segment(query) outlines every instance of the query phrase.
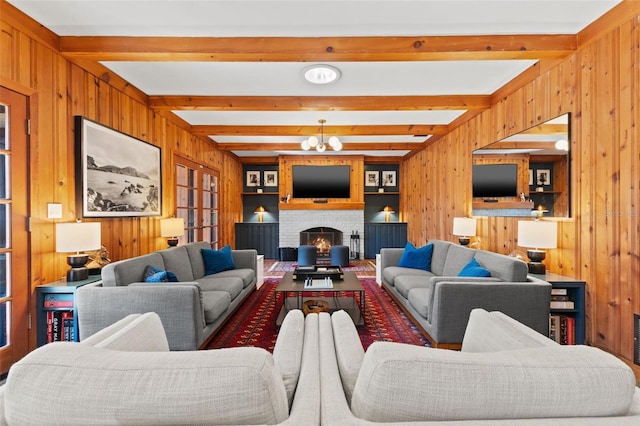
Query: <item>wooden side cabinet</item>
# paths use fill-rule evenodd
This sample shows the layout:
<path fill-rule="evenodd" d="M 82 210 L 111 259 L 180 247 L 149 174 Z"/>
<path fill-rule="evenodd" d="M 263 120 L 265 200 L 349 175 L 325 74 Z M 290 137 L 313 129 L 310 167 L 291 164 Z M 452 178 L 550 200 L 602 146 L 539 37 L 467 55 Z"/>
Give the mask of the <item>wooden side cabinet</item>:
<path fill-rule="evenodd" d="M 552 298 L 550 310 L 550 337 L 562 344 L 585 344 L 585 300 L 586 282 L 552 273 L 548 272 L 544 275 L 534 275 L 548 282 L 552 285 Z"/>
<path fill-rule="evenodd" d="M 41 346 L 47 343 L 55 341 L 79 341 L 78 325 L 77 320 L 77 309 L 75 293 L 78 288 L 87 284 L 99 281 L 101 277 L 97 275 L 84 280 L 72 282 L 61 280 L 37 286 L 36 289 L 36 309 L 37 345 Z"/>
<path fill-rule="evenodd" d="M 379 252 L 381 248 L 404 248 L 407 242 L 407 223 L 399 222 L 384 222 L 380 223 L 365 223 L 364 228 L 364 241 L 365 239 L 364 256 L 367 259 L 374 259 Z"/>
<path fill-rule="evenodd" d="M 258 253 L 263 255 L 267 259 L 278 259 L 279 225 L 279 223 L 235 223 L 235 230 L 236 236 L 235 249 L 256 249 Z"/>

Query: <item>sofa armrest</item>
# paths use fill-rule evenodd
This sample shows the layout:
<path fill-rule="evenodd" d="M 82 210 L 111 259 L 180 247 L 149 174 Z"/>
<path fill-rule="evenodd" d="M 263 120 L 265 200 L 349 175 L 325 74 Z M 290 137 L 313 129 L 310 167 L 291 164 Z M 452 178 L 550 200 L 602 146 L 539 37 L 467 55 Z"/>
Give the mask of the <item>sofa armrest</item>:
<path fill-rule="evenodd" d="M 551 285 L 545 281 L 535 282 L 467 282 L 455 281 L 442 281 L 435 284 L 433 292 L 433 307 L 431 315 L 431 320 L 433 332 L 432 337 L 439 343 L 462 343 L 471 310 L 475 308 L 482 308 L 488 311 L 500 311 L 544 335 L 548 336 L 548 317 L 550 309 L 550 299 Z"/>
<path fill-rule="evenodd" d="M 148 312 L 143 314 L 130 314 L 123 319 L 100 331 L 83 340 L 81 344 L 87 344 L 96 347 L 113 350 L 137 352 L 160 352 L 169 351 L 169 345 L 159 316 L 154 312 Z"/>
<path fill-rule="evenodd" d="M 403 253 L 404 253 L 404 248 L 382 248 L 380 251 L 381 258 L 380 259 L 380 269 L 381 271 L 390 266 L 398 266 Z"/>
<path fill-rule="evenodd" d="M 490 352 L 536 348 L 543 347 L 558 347 L 559 344 L 499 311 L 489 312 L 480 308 L 472 309 L 465 332 L 461 350 L 465 352 Z M 491 333 L 486 332 L 491 329 Z"/>
<path fill-rule="evenodd" d="M 143 285 L 133 285 L 118 287 L 104 287 L 90 284 L 79 288 L 76 294 L 78 313 L 78 321 L 80 341 L 130 314 L 150 312 L 156 312 L 160 317 L 171 350 L 197 350 L 203 338 L 204 316 L 199 286 L 194 283 L 173 283 L 151 284 L 147 283 Z"/>
<path fill-rule="evenodd" d="M 7 421 L 5 417 L 5 412 L 4 403 L 6 390 L 6 386 L 4 384 L 0 386 L 0 426 L 5 426 L 7 425 Z"/>
<path fill-rule="evenodd" d="M 237 249 L 232 251 L 232 255 L 234 263 L 236 269 L 251 269 L 256 272 L 257 277 L 257 250 L 253 249 Z"/>

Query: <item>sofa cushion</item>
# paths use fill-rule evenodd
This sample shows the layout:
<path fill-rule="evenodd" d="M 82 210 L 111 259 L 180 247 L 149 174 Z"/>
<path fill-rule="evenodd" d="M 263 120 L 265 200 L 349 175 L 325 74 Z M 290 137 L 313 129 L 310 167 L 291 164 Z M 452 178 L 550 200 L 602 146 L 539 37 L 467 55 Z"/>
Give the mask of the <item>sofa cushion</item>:
<path fill-rule="evenodd" d="M 432 301 L 433 285 L 428 285 L 430 286 L 424 287 L 414 288 L 409 291 L 407 296 L 408 302 L 421 316 L 430 321 L 431 313 Z"/>
<path fill-rule="evenodd" d="M 210 324 L 220 317 L 228 308 L 231 302 L 231 298 L 229 293 L 225 291 L 203 291 L 201 294 L 204 313 L 205 323 Z"/>
<path fill-rule="evenodd" d="M 497 253 L 487 251 L 479 250 L 475 252 L 475 257 L 481 265 L 490 270 L 492 276 L 500 278 L 502 281 L 511 282 L 522 282 L 527 281 L 528 269 L 527 264 L 520 259 Z"/>
<path fill-rule="evenodd" d="M 614 416 L 624 415 L 628 412 L 634 395 L 635 377 L 631 369 L 615 357 L 596 348 L 585 346 L 565 346 L 494 352 L 490 354 L 450 351 L 389 342 L 374 342 L 366 352 L 354 391 L 351 406 L 354 415 L 366 420 L 378 422 L 403 422 L 437 420 L 523 419 L 528 418 Z"/>
<path fill-rule="evenodd" d="M 179 281 L 193 281 L 194 278 L 188 254 L 185 246 L 179 246 L 177 247 L 173 247 L 159 251 L 158 253 L 162 256 L 166 270 L 171 271 L 177 275 Z"/>
<path fill-rule="evenodd" d="M 465 265 L 459 273 L 458 276 L 463 277 L 491 277 L 491 272 L 487 269 L 481 266 L 475 258 L 473 258 Z"/>
<path fill-rule="evenodd" d="M 239 278 L 242 282 L 243 288 L 247 287 L 256 281 L 256 275 L 254 269 L 244 268 L 237 268 L 216 273 L 210 277 L 217 278 Z"/>
<path fill-rule="evenodd" d="M 285 387 L 269 352 L 260 348 L 248 347 L 201 351 L 156 352 L 121 352 L 68 342 L 55 342 L 36 349 L 14 365 L 8 377 L 4 397 L 7 424 L 149 424 L 275 424 L 285 421 L 289 414 Z"/>
<path fill-rule="evenodd" d="M 290 407 L 293 400 L 301 368 L 305 326 L 305 317 L 301 310 L 293 309 L 288 312 L 281 325 L 277 337 L 273 352 L 274 361 L 280 372 L 287 392 L 288 401 Z"/>
<path fill-rule="evenodd" d="M 201 249 L 201 253 L 204 261 L 205 271 L 205 275 L 210 275 L 235 268 L 230 246 L 226 244 L 221 250 L 205 249 Z"/>
<path fill-rule="evenodd" d="M 395 278 L 394 284 L 397 291 L 406 299 L 410 290 L 416 288 L 424 288 L 430 286 L 429 281 L 430 277 L 426 277 L 411 275 L 402 275 Z"/>
<path fill-rule="evenodd" d="M 144 274 L 145 268 L 149 265 L 163 270 L 166 269 L 162 256 L 157 253 L 152 253 L 132 258 L 113 262 L 104 266 L 101 271 L 102 284 L 104 287 L 125 286 L 137 282 L 144 282 Z"/>
<path fill-rule="evenodd" d="M 342 384 L 348 404 L 350 403 L 365 352 L 362 345 L 358 332 L 349 314 L 343 310 L 335 311 L 331 316 L 331 320 L 337 361 Z"/>
<path fill-rule="evenodd" d="M 241 292 L 243 288 L 242 280 L 234 277 L 224 278 L 219 278 L 216 276 L 206 276 L 195 281 L 200 284 L 200 286 L 203 292 L 214 291 L 226 291 L 230 296 L 231 300 L 234 300 Z"/>
<path fill-rule="evenodd" d="M 461 246 L 452 244 L 449 248 L 443 270 L 442 276 L 452 276 L 450 277 L 458 276 L 459 273 L 467 263 L 473 259 L 476 252 L 476 250 L 471 249 Z"/>
<path fill-rule="evenodd" d="M 143 278 L 145 282 L 151 283 L 158 282 L 178 282 L 177 276 L 173 272 L 167 271 L 154 267 L 151 265 L 147 265 L 143 274 Z"/>
<path fill-rule="evenodd" d="M 433 244 L 433 251 L 431 263 L 431 270 L 434 274 L 439 276 L 443 275 L 444 266 L 449 248 L 454 244 L 450 242 L 446 241 L 438 240 L 429 240 L 427 244 Z"/>
<path fill-rule="evenodd" d="M 382 272 L 383 277 L 385 281 L 389 283 L 393 286 L 395 285 L 395 279 L 400 276 L 419 276 L 423 277 L 427 279 L 430 277 L 434 276 L 434 273 L 425 271 L 420 269 L 410 268 L 406 268 L 395 266 L 390 266 L 385 268 Z"/>
<path fill-rule="evenodd" d="M 211 249 L 211 243 L 204 241 L 199 242 L 195 242 L 185 245 L 190 262 L 194 279 L 202 278 L 205 274 L 205 270 L 203 257 L 201 253 L 201 249 Z"/>
<path fill-rule="evenodd" d="M 431 271 L 431 259 L 433 251 L 433 245 L 428 244 L 417 249 L 412 243 L 408 242 L 406 245 L 398 265 L 400 267 L 420 269 L 426 271 Z"/>

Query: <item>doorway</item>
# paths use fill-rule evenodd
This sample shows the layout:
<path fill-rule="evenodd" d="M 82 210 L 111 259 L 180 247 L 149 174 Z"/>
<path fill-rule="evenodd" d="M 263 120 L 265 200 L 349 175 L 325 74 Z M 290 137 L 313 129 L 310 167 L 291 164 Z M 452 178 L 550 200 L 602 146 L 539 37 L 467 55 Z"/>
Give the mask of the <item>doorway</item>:
<path fill-rule="evenodd" d="M 0 374 L 6 373 L 11 365 L 28 353 L 29 347 L 29 307 L 30 297 L 29 272 L 29 235 L 27 231 L 28 203 L 28 136 L 27 132 L 28 114 L 28 97 L 0 86 Z"/>

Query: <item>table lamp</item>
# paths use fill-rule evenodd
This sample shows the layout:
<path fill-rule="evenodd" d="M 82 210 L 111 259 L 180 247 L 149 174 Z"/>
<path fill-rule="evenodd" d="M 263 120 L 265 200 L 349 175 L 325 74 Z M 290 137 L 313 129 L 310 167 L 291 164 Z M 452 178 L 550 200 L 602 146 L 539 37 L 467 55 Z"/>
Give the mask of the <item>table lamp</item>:
<path fill-rule="evenodd" d="M 459 236 L 459 241 L 460 245 L 466 246 L 470 243 L 470 238 L 476 235 L 476 218 L 454 217 L 453 222 L 453 236 Z"/>
<path fill-rule="evenodd" d="M 386 213 L 385 214 L 385 222 L 390 222 L 390 217 L 391 213 L 395 213 L 395 209 L 391 206 L 389 205 L 387 205 L 383 207 L 382 212 Z"/>
<path fill-rule="evenodd" d="M 536 274 L 545 274 L 545 266 L 542 262 L 546 256 L 546 251 L 542 249 L 557 248 L 557 222 L 534 220 L 532 221 L 518 221 L 518 245 L 522 247 L 528 248 L 527 255 L 530 260 L 528 267 L 529 273 Z"/>
<path fill-rule="evenodd" d="M 71 282 L 84 280 L 88 278 L 88 270 L 85 266 L 89 259 L 89 255 L 79 252 L 89 250 L 96 250 L 101 248 L 101 226 L 100 222 L 78 222 L 71 223 L 56 223 L 56 252 L 65 253 L 76 253 L 67 256 L 67 264 L 72 267 L 67 271 L 67 281 Z"/>
<path fill-rule="evenodd" d="M 255 211 L 253 212 L 258 214 L 258 222 L 261 223 L 263 222 L 263 214 L 267 211 L 264 206 L 260 205 L 254 210 Z"/>
<path fill-rule="evenodd" d="M 177 218 L 169 218 L 161 219 L 160 223 L 161 233 L 161 237 L 166 237 L 169 247 L 177 246 L 178 242 L 178 237 L 184 235 L 184 219 L 180 217 L 181 218 Z"/>

